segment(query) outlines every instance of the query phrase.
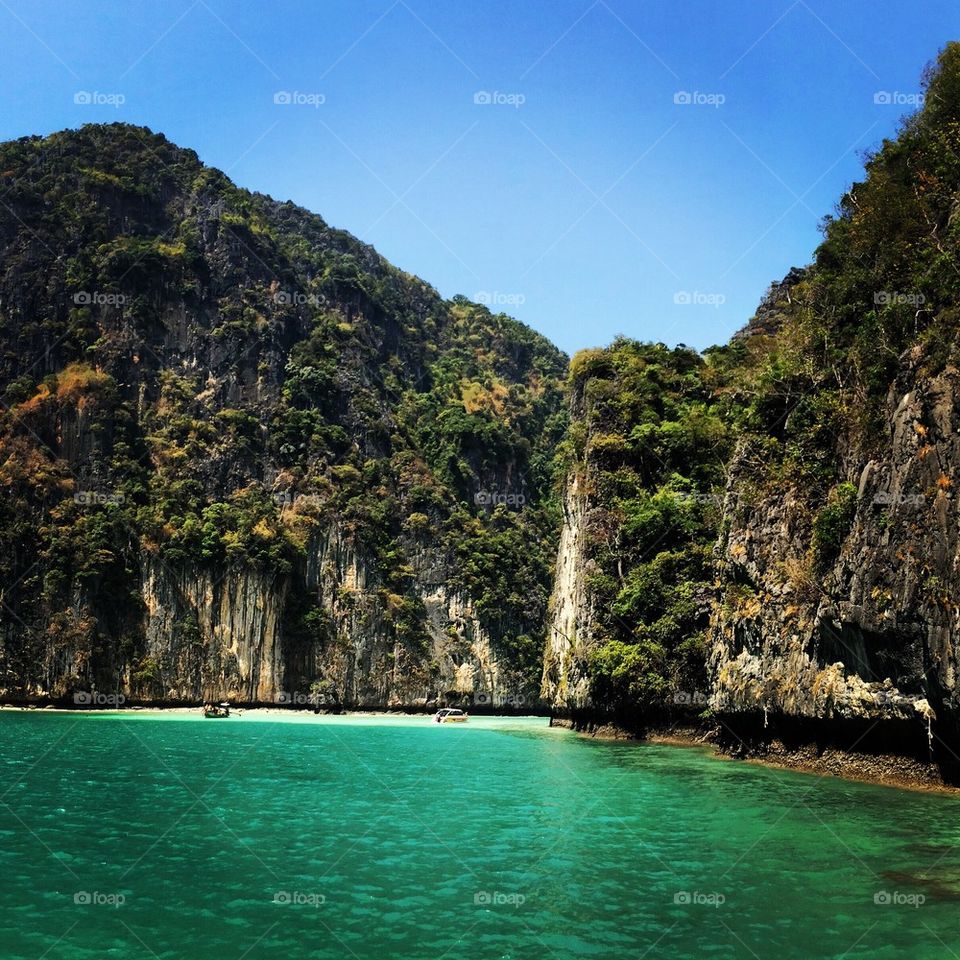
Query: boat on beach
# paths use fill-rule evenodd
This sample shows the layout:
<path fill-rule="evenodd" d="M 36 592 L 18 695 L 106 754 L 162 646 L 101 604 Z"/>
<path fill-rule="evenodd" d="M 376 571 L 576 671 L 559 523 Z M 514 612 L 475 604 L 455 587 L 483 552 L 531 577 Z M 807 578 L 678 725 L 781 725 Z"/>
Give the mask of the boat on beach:
<path fill-rule="evenodd" d="M 464 711 L 454 708 L 444 708 L 437 711 L 434 717 L 434 721 L 438 723 L 462 723 L 468 721 L 468 716 Z"/>
<path fill-rule="evenodd" d="M 228 718 L 230 715 L 230 704 L 227 702 L 222 702 L 218 704 L 210 703 L 205 704 L 203 708 L 203 713 L 205 718 Z"/>

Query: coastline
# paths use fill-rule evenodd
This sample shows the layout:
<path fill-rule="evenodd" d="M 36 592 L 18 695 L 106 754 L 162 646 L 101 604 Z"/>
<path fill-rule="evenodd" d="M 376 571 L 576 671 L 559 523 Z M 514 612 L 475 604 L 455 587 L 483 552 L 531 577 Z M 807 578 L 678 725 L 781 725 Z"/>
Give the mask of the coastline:
<path fill-rule="evenodd" d="M 203 711 L 202 706 L 125 705 L 120 707 L 66 707 L 49 704 L 24 705 L 12 704 L 0 704 L 0 712 L 31 712 L 58 713 L 78 715 L 163 714 L 200 715 Z M 231 716 L 242 716 L 247 713 L 262 717 L 323 716 L 357 716 L 366 717 L 389 716 L 430 716 L 434 711 L 411 709 L 378 709 L 322 710 L 316 713 L 311 708 L 290 708 L 275 706 L 238 706 L 231 706 Z M 508 717 L 520 714 L 503 714 Z"/>
<path fill-rule="evenodd" d="M 230 705 L 230 719 L 239 719 L 246 715 L 263 719 L 359 718 L 364 719 L 389 718 L 415 718 L 432 719 L 437 710 L 413 707 L 405 708 L 364 708 L 315 711 L 311 708 L 257 705 Z M 68 707 L 51 704 L 8 704 L 0 704 L 0 712 L 58 714 L 81 716 L 145 716 L 149 715 L 168 716 L 202 717 L 204 707 L 196 705 L 131 705 L 99 707 Z M 495 719 L 515 719 L 536 717 L 548 722 L 549 714 L 518 711 L 497 711 L 489 709 L 467 711 L 470 717 L 478 720 Z"/>
<path fill-rule="evenodd" d="M 628 742 L 705 750 L 718 760 L 745 762 L 822 777 L 830 777 L 912 791 L 942 793 L 956 796 L 960 788 L 945 782 L 936 764 L 923 762 L 906 755 L 845 750 L 834 746 L 819 747 L 811 742 L 790 747 L 775 738 L 758 749 L 740 740 L 736 750 L 721 741 L 719 727 L 706 728 L 690 724 L 660 724 L 638 733 L 615 723 L 591 723 L 555 716 L 549 719 L 550 726 L 569 729 L 579 736 L 596 740 Z M 247 714 L 262 719 L 308 719 L 314 717 L 370 718 L 389 717 L 427 717 L 432 712 L 421 709 L 356 709 L 315 713 L 311 710 L 274 706 L 238 706 L 231 709 L 237 720 Z M 0 704 L 0 712 L 93 715 L 166 715 L 197 716 L 203 709 L 195 705 L 99 707 L 65 707 L 48 704 L 9 704 Z M 483 712 L 477 718 L 534 716 L 530 714 Z"/>
<path fill-rule="evenodd" d="M 569 728 L 581 736 L 599 740 L 622 741 L 707 750 L 719 760 L 738 761 L 822 777 L 830 777 L 911 791 L 940 793 L 957 796 L 960 788 L 945 782 L 936 764 L 923 762 L 911 757 L 898 754 L 842 750 L 832 746 L 821 748 L 812 743 L 789 747 L 780 740 L 774 739 L 761 750 L 747 748 L 741 740 L 740 749 L 730 749 L 720 741 L 719 728 L 702 728 L 686 725 L 652 727 L 640 735 L 614 723 L 595 725 L 583 724 L 567 718 L 554 718 L 551 725 Z"/>

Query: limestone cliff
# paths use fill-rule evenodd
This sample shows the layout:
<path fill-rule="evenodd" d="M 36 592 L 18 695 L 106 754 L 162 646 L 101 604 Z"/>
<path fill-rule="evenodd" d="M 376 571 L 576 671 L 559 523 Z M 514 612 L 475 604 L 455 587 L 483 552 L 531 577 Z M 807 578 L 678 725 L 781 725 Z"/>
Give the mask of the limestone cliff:
<path fill-rule="evenodd" d="M 116 698 L 174 703 L 224 697 L 243 702 L 379 706 L 462 700 L 494 704 L 535 699 L 559 509 L 552 493 L 550 459 L 564 428 L 561 382 L 567 359 L 540 335 L 459 296 L 450 301 L 307 210 L 242 190 L 188 151 L 143 128 L 114 123 L 0 144 L 0 171 L 5 197 L 0 223 L 0 696 L 21 700 Z"/>
<path fill-rule="evenodd" d="M 587 586 L 589 559 L 586 543 L 586 517 L 589 507 L 585 480 L 582 472 L 574 470 L 566 479 L 563 503 L 563 525 L 561 529 L 554 575 L 554 583 L 547 623 L 547 637 L 541 695 L 545 701 L 558 708 L 583 707 L 589 704 L 589 679 L 585 662 L 592 647 L 593 616 L 591 610 L 591 595 Z"/>
<path fill-rule="evenodd" d="M 749 324 L 738 344 L 745 427 L 730 465 L 717 558 L 719 592 L 710 644 L 711 708 L 724 719 L 746 716 L 826 723 L 864 738 L 899 726 L 955 777 L 960 753 L 960 692 L 957 688 L 960 530 L 955 488 L 960 454 L 958 442 L 958 225 L 960 118 L 960 45 L 950 43 L 926 76 L 926 105 L 868 159 L 865 177 L 844 195 L 812 265 L 774 288 L 763 309 L 776 322 Z"/>
<path fill-rule="evenodd" d="M 712 706 L 723 712 L 762 711 L 809 717 L 934 720 L 957 722 L 956 647 L 960 518 L 952 488 L 953 465 L 960 454 L 957 438 L 958 371 L 951 366 L 935 377 L 917 376 L 915 350 L 902 358 L 904 368 L 887 397 L 889 431 L 885 447 L 867 459 L 850 458 L 849 473 L 853 498 L 853 514 L 839 554 L 822 576 L 812 576 L 808 558 L 813 510 L 801 491 L 755 493 L 745 464 L 735 461 L 725 510 L 731 522 L 720 546 L 726 588 L 717 611 L 711 658 L 714 680 Z"/>
<path fill-rule="evenodd" d="M 586 674 L 576 673 L 576 695 L 570 699 L 564 680 L 584 658 L 559 634 L 547 647 L 544 689 L 557 706 L 581 706 L 587 689 L 595 706 L 633 721 L 681 706 L 702 712 L 738 750 L 774 739 L 901 753 L 937 763 L 945 777 L 960 779 L 960 514 L 956 496 L 960 454 L 960 214 L 960 45 L 951 42 L 925 76 L 926 104 L 868 158 L 864 178 L 844 194 L 810 265 L 773 284 L 752 320 L 727 344 L 694 360 L 623 340 L 604 351 L 586 351 L 573 359 L 574 377 L 590 401 L 572 416 L 571 435 L 578 455 L 568 477 L 565 529 L 552 606 L 554 630 L 565 629 L 589 609 L 590 628 L 570 632 L 591 636 Z M 584 527 L 570 499 L 586 462 L 593 466 L 586 553 L 576 547 L 574 532 Z"/>

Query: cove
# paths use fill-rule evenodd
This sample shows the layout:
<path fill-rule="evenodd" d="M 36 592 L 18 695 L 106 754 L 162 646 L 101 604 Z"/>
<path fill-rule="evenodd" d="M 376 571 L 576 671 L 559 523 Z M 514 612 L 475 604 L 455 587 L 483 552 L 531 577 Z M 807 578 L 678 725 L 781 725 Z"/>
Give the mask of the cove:
<path fill-rule="evenodd" d="M 114 957 L 209 958 L 537 958 L 942 958 L 960 949 L 960 797 L 894 790 L 717 759 L 696 749 L 588 740 L 539 719 L 474 718 L 466 725 L 438 726 L 424 717 L 268 717 L 251 713 L 216 722 L 180 713 L 2 713 L 0 717 L 0 865 L 3 877 L 0 954 L 6 960 L 83 960 Z"/>

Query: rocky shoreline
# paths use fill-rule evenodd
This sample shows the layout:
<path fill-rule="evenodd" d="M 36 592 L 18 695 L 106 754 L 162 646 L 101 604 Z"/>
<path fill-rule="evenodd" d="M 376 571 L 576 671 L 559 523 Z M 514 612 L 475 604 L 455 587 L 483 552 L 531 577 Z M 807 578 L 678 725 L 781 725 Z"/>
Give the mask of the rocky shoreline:
<path fill-rule="evenodd" d="M 946 781 L 938 764 L 906 754 L 844 749 L 838 746 L 813 742 L 790 742 L 775 736 L 763 742 L 753 742 L 733 736 L 721 726 L 684 723 L 658 723 L 641 730 L 608 721 L 603 722 L 570 717 L 556 716 L 551 719 L 551 725 L 567 728 L 590 738 L 707 749 L 720 759 L 737 760 L 807 773 L 912 790 L 956 793 L 959 787 Z"/>

